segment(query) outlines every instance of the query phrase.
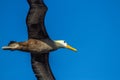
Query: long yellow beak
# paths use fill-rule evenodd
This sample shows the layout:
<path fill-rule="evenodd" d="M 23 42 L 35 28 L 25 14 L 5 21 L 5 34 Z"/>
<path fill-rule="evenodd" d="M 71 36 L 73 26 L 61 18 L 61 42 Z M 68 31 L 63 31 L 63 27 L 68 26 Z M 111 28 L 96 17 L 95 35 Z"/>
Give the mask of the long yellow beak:
<path fill-rule="evenodd" d="M 73 51 L 77 52 L 77 49 L 76 49 L 69 45 L 68 45 L 65 47 Z"/>

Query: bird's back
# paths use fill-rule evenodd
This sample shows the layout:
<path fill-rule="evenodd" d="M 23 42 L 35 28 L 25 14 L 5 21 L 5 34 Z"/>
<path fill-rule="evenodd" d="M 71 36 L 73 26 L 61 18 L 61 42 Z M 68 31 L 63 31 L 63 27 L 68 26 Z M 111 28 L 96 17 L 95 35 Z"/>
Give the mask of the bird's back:
<path fill-rule="evenodd" d="M 28 51 L 31 52 L 42 53 L 46 53 L 51 51 L 57 49 L 57 48 L 54 42 L 48 39 L 39 40 L 35 39 L 29 39 L 27 43 L 28 43 L 27 48 L 28 46 Z"/>

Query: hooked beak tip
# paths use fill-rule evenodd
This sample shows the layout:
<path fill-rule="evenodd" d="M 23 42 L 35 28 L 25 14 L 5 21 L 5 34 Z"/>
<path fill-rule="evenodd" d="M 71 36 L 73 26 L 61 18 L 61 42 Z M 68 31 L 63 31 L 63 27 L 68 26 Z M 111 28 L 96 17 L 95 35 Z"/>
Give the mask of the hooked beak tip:
<path fill-rule="evenodd" d="M 73 46 L 68 45 L 65 47 L 75 52 L 79 51 L 77 49 L 72 47 Z"/>

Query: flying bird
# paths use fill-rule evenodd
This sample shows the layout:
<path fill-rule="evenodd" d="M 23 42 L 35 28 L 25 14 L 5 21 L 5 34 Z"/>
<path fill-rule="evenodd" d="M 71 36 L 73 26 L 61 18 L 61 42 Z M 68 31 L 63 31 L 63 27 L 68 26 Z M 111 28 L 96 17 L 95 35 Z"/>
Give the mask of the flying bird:
<path fill-rule="evenodd" d="M 76 51 L 78 50 L 74 48 L 69 45 L 63 40 L 51 40 L 47 33 L 46 28 L 45 30 L 44 20 L 47 9 L 47 7 L 44 3 L 43 0 L 27 0 L 30 6 L 30 7 L 27 17 L 26 21 L 27 25 L 28 33 L 28 38 L 30 38 L 26 41 L 22 42 L 10 41 L 10 42 L 7 46 L 3 46 L 2 49 L 5 50 L 17 50 L 21 51 L 30 52 L 31 54 L 31 59 L 32 67 L 36 77 L 37 77 L 37 80 L 55 80 L 55 79 L 50 68 L 48 60 L 49 58 L 49 52 L 56 50 L 60 48 L 65 48 L 75 51 Z"/>

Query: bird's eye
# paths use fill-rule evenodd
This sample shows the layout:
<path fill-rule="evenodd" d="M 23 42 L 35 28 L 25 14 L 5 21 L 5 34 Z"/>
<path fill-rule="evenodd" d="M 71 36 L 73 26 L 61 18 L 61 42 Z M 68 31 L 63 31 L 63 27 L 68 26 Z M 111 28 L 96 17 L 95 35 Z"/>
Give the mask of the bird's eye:
<path fill-rule="evenodd" d="M 64 43 L 66 43 L 65 40 Z"/>

